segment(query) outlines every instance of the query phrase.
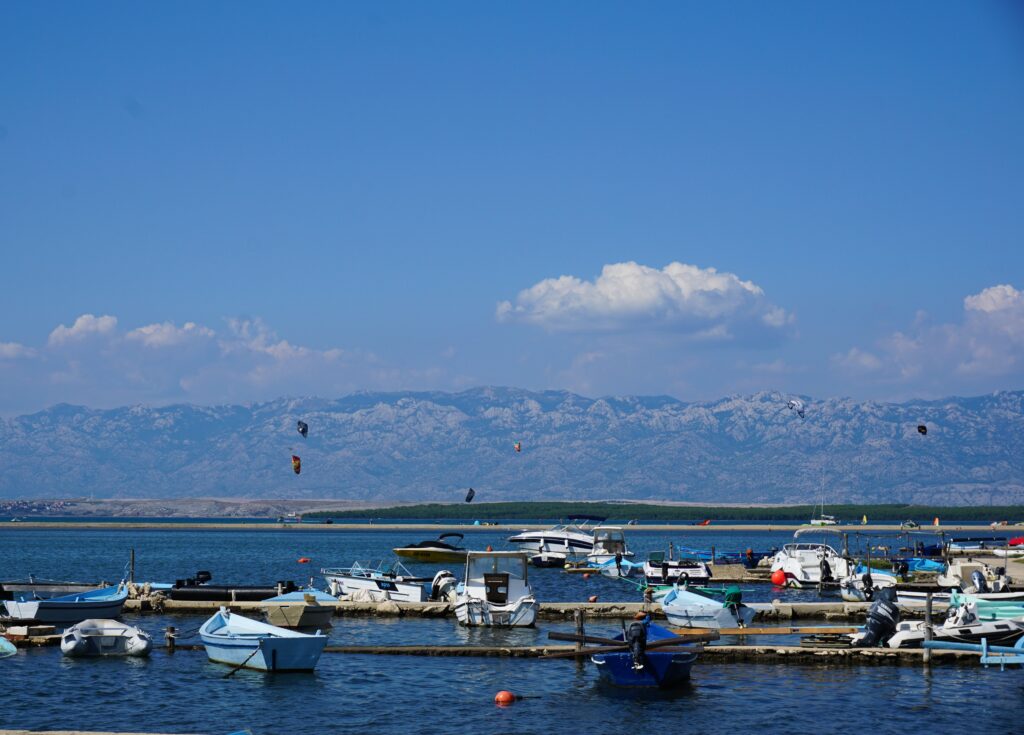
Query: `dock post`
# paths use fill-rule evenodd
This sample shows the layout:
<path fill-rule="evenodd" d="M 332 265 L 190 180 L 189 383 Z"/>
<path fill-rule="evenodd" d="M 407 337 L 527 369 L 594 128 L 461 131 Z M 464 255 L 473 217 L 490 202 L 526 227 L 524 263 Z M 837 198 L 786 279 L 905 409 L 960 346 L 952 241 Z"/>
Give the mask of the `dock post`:
<path fill-rule="evenodd" d="M 176 628 L 173 626 L 168 626 L 165 631 L 165 639 L 168 653 L 174 653 L 176 644 Z"/>
<path fill-rule="evenodd" d="M 711 550 L 711 563 L 714 564 L 716 563 L 716 549 L 714 545 L 712 545 Z"/>
<path fill-rule="evenodd" d="M 933 637 L 932 626 L 932 615 L 933 593 L 930 591 L 926 593 L 925 616 L 924 627 L 925 641 L 931 641 Z M 923 653 L 923 663 L 930 666 L 931 653 L 931 649 L 926 647 Z"/>
<path fill-rule="evenodd" d="M 130 554 L 129 575 L 128 579 L 129 583 L 134 583 L 135 561 L 135 549 L 131 547 Z"/>
<path fill-rule="evenodd" d="M 583 608 L 578 608 L 574 610 L 574 617 L 576 632 L 577 635 L 581 637 L 585 635 L 584 619 L 585 613 Z M 576 641 L 575 649 L 578 651 L 582 650 L 584 646 L 584 641 L 581 639 Z"/>

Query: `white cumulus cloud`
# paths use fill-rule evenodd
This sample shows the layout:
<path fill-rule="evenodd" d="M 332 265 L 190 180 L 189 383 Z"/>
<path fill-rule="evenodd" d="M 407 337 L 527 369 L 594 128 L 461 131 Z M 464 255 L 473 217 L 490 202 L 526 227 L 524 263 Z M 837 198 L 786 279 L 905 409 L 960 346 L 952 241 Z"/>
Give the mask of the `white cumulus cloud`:
<path fill-rule="evenodd" d="M 128 340 L 137 341 L 147 347 L 158 348 L 178 346 L 195 339 L 211 338 L 215 336 L 214 330 L 197 324 L 193 322 L 187 322 L 181 327 L 176 326 L 173 322 L 167 321 L 160 323 L 156 323 L 137 328 L 128 332 L 124 337 Z"/>
<path fill-rule="evenodd" d="M 731 273 L 675 262 L 659 269 L 632 262 L 605 265 L 597 279 L 590 281 L 569 275 L 546 279 L 520 292 L 514 300 L 499 302 L 495 313 L 499 321 L 529 323 L 557 331 L 606 331 L 642 327 L 666 327 L 685 332 L 720 337 L 729 333 L 728 325 L 746 322 L 770 329 L 779 329 L 792 321 L 792 316 L 783 309 L 768 302 L 760 287 Z"/>
<path fill-rule="evenodd" d="M 32 357 L 36 354 L 35 350 L 18 343 L 12 342 L 0 342 L 0 359 L 8 359 L 12 360 L 22 358 Z"/>
<path fill-rule="evenodd" d="M 54 346 L 82 339 L 91 335 L 108 335 L 114 332 L 117 325 L 117 318 L 109 315 L 97 317 L 92 314 L 83 314 L 77 318 L 70 328 L 62 324 L 56 327 L 49 335 L 48 344 Z"/>

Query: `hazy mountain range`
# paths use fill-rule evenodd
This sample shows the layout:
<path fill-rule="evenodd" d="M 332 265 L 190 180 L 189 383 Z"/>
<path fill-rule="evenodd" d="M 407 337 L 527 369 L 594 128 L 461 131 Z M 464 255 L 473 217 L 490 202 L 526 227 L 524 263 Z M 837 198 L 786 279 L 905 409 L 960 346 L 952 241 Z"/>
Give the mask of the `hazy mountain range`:
<path fill-rule="evenodd" d="M 668 397 L 588 398 L 562 391 L 533 392 L 510 388 L 481 388 L 460 392 L 359 393 L 336 399 L 282 399 L 254 405 L 135 407 L 100 410 L 64 405 L 0 422 L 0 496 L 10 498 L 56 497 L 169 498 L 204 497 L 460 501 L 471 485 L 478 501 L 548 499 L 628 499 L 725 502 L 914 502 L 955 505 L 1024 503 L 1024 392 L 1002 392 L 983 397 L 889 403 L 802 397 L 806 419 L 786 408 L 789 395 L 767 392 L 690 404 Z M 292 473 L 291 453 L 302 457 L 302 475 Z M 310 425 L 306 440 L 295 429 L 299 418 Z M 929 427 L 925 437 L 916 430 L 919 423 Z"/>

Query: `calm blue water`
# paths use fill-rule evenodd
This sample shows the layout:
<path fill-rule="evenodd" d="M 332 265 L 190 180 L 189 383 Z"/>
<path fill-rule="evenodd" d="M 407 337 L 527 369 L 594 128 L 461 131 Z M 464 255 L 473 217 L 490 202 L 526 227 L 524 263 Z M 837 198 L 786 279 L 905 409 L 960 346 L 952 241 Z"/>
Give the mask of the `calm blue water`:
<path fill-rule="evenodd" d="M 0 661 L 6 687 L 0 726 L 36 729 L 96 729 L 190 733 L 225 733 L 248 726 L 256 733 L 442 733 L 451 732 L 539 734 L 562 728 L 606 732 L 670 730 L 695 733 L 780 732 L 795 733 L 870 727 L 874 734 L 963 730 L 969 714 L 969 728 L 1008 733 L 1024 719 L 1024 672 L 940 667 L 928 674 L 918 669 L 887 667 L 825 667 L 702 663 L 694 668 L 692 685 L 673 694 L 625 692 L 601 685 L 592 666 L 565 661 L 324 655 L 315 674 L 268 675 L 246 670 L 224 680 L 225 667 L 208 663 L 202 651 L 157 652 L 148 660 L 68 660 L 56 649 L 36 649 Z M 120 578 L 131 547 L 137 550 L 137 580 L 172 580 L 206 568 L 221 582 L 260 583 L 281 579 L 301 580 L 321 567 L 387 555 L 391 547 L 430 536 L 411 532 L 377 532 L 46 530 L 6 530 L 0 536 L 3 579 L 38 576 L 92 580 Z M 354 644 L 421 644 L 525 645 L 542 642 L 550 630 L 568 629 L 568 625 L 541 622 L 536 629 L 510 631 L 461 629 L 451 620 L 336 618 L 331 642 Z M 598 577 L 587 580 L 555 570 L 531 570 L 532 580 L 541 600 L 639 599 L 628 584 Z M 746 533 L 700 533 L 700 544 L 732 549 L 778 545 L 788 540 L 788 534 Z M 168 623 L 188 632 L 203 622 L 200 616 L 126 616 L 126 620 L 157 634 Z M 696 539 L 670 533 L 630 533 L 638 557 L 671 541 L 697 546 Z M 817 599 L 814 591 L 783 591 L 759 584 L 748 599 Z M 466 534 L 472 547 L 504 548 L 505 532 Z M 499 688 L 534 697 L 503 709 L 492 704 Z M 590 628 L 596 634 L 615 625 L 594 623 Z M 296 564 L 299 556 L 313 557 L 312 565 Z"/>

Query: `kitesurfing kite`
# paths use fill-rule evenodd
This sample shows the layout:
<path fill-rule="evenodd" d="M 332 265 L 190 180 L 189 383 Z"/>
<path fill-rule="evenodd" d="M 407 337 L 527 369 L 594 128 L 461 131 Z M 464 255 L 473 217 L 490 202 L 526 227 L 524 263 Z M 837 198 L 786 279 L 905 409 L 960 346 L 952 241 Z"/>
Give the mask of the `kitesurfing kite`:
<path fill-rule="evenodd" d="M 307 437 L 309 429 L 308 424 L 300 420 L 297 423 L 297 431 L 301 434 L 303 438 Z"/>
<path fill-rule="evenodd" d="M 801 400 L 793 399 L 789 399 L 787 406 L 790 410 L 795 410 L 802 420 L 805 416 L 804 405 Z"/>
<path fill-rule="evenodd" d="M 301 471 L 301 458 L 293 454 L 291 458 L 293 470 L 296 475 L 299 475 Z"/>
<path fill-rule="evenodd" d="M 514 445 L 514 449 L 517 453 L 521 452 L 521 443 L 520 441 L 516 441 Z"/>
<path fill-rule="evenodd" d="M 469 488 L 465 500 L 466 504 L 467 503 L 471 502 L 475 496 L 475 491 L 473 488 Z"/>
<path fill-rule="evenodd" d="M 917 426 L 917 430 L 919 434 L 923 435 L 927 435 L 927 426 L 922 424 Z"/>

